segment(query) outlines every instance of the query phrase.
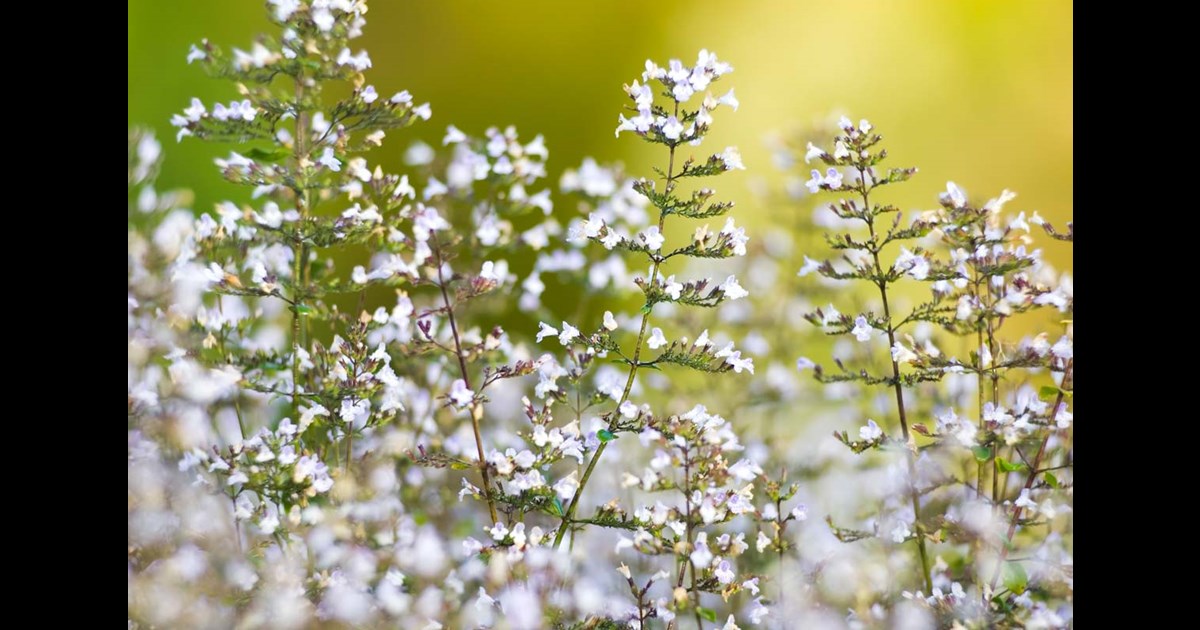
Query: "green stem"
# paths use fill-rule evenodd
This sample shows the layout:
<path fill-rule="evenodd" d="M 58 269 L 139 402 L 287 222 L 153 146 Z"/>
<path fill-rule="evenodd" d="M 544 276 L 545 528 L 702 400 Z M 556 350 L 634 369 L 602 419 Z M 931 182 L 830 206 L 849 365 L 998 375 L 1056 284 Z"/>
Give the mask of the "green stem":
<path fill-rule="evenodd" d="M 909 479 L 910 498 L 914 514 L 914 525 L 916 532 L 916 540 L 922 567 L 922 575 L 926 593 L 932 592 L 932 582 L 923 526 L 920 519 L 920 502 L 916 484 L 915 456 L 909 446 L 910 437 L 898 362 L 893 358 L 891 362 L 893 377 L 893 383 L 899 419 L 901 425 Z M 869 229 L 872 246 L 872 256 L 883 306 L 889 350 L 895 346 L 895 329 L 893 328 L 887 292 L 887 285 L 879 258 L 879 248 L 876 244 L 876 236 L 864 169 L 859 166 L 860 193 L 863 199 L 866 221 Z"/>
<path fill-rule="evenodd" d="M 461 376 L 467 389 L 473 391 L 468 370 L 463 352 L 453 307 L 446 289 L 440 243 L 435 238 L 434 245 L 437 265 L 438 285 L 451 329 L 454 343 L 454 348 L 460 371 Z M 482 405 L 473 401 L 471 408 L 472 426 L 476 444 L 480 470 L 483 483 L 483 490 L 493 525 L 499 522 L 498 515 L 491 492 L 490 475 L 483 445 L 480 424 L 483 413 Z"/>
<path fill-rule="evenodd" d="M 583 491 L 598 461 L 607 447 L 608 442 L 602 442 L 589 461 L 583 476 L 567 509 L 555 537 L 554 546 L 558 547 L 569 529 L 574 515 L 582 498 Z M 644 310 L 626 384 L 621 397 L 617 404 L 618 409 L 628 398 L 639 367 L 640 356 L 648 325 L 652 306 Z M 671 186 L 674 178 L 673 169 L 675 146 L 671 145 L 669 152 L 669 161 L 665 186 Z M 654 256 L 649 281 L 655 283 L 663 258 L 659 256 Z M 659 232 L 662 232 L 665 222 L 666 214 L 660 209 L 658 224 Z M 678 104 L 675 105 L 676 115 L 678 115 Z"/>
<path fill-rule="evenodd" d="M 1007 558 L 1023 509 L 1015 506 L 1005 538 L 1001 547 L 1000 554 L 992 576 L 989 582 L 989 591 L 993 592 Z M 1072 386 L 1073 359 L 1070 359 L 1065 367 L 1061 386 L 1059 390 L 1054 404 L 1051 408 L 1049 418 L 1051 422 L 1055 421 L 1059 409 L 1063 403 L 1065 389 Z M 1050 429 L 1043 439 L 1030 467 L 1030 472 L 1023 487 L 1024 490 L 1031 489 L 1039 473 L 1038 467 L 1045 453 L 1050 436 L 1055 432 Z"/>
<path fill-rule="evenodd" d="M 292 280 L 293 284 L 292 301 L 292 361 L 291 372 L 293 382 L 292 401 L 293 414 L 298 417 L 299 413 L 299 398 L 300 376 L 299 355 L 295 347 L 301 342 L 301 315 L 299 308 L 305 298 L 303 282 L 302 259 L 306 249 L 302 243 L 302 229 L 304 221 L 308 215 L 308 201 L 300 175 L 305 168 L 301 165 L 306 156 L 306 143 L 308 132 L 309 116 L 303 104 L 304 94 L 304 79 L 302 74 L 295 78 L 296 131 L 294 142 L 294 152 L 296 183 L 294 191 L 300 217 L 297 221 L 292 245 L 293 259 Z"/>

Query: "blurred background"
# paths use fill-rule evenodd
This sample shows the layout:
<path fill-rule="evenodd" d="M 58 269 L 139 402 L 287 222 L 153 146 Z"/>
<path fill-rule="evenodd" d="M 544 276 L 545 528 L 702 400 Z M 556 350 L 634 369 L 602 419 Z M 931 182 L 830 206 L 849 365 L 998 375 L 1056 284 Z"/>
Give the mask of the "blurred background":
<path fill-rule="evenodd" d="M 528 0 L 517 4 L 453 0 L 414 2 L 374 0 L 365 34 L 358 42 L 370 52 L 374 65 L 367 77 L 384 94 L 405 88 L 434 107 L 431 122 L 394 135 L 371 157 L 390 171 L 403 171 L 399 156 L 414 138 L 438 145 L 448 123 L 479 136 L 487 126 L 515 124 L 524 139 L 543 132 L 550 151 L 550 183 L 589 154 L 601 161 L 622 160 L 633 173 L 644 173 L 661 158 L 657 149 L 629 137 L 613 138 L 618 114 L 627 101 L 620 85 L 638 78 L 647 57 L 664 65 L 673 56 L 692 64 L 701 47 L 714 51 L 737 69 L 715 89 L 735 88 L 742 108 L 719 115 L 705 149 L 737 144 L 749 169 L 720 178 L 720 195 L 738 202 L 737 220 L 752 227 L 781 208 L 749 194 L 751 185 L 782 182 L 765 142 L 769 134 L 808 127 L 835 111 L 870 119 L 884 135 L 894 166 L 917 165 L 921 171 L 912 183 L 895 189 L 889 200 L 905 210 L 932 208 L 947 179 L 955 181 L 981 202 L 1007 187 L 1020 194 L 1008 210 L 1036 210 L 1059 225 L 1072 217 L 1073 63 L 1071 2 L 1049 0 L 884 2 L 755 1 L 751 2 L 612 0 L 592 3 Z M 268 28 L 263 2 L 249 0 L 130 0 L 128 8 L 128 123 L 151 125 L 165 141 L 167 158 L 159 186 L 193 188 L 198 211 L 243 192 L 223 182 L 211 162 L 216 148 L 199 142 L 174 143 L 168 118 L 196 96 L 208 102 L 233 98 L 231 86 L 185 64 L 188 45 L 205 37 L 225 47 L 249 47 L 255 34 Z M 1070 248 L 1047 245 L 1047 257 L 1056 267 L 1070 269 Z"/>

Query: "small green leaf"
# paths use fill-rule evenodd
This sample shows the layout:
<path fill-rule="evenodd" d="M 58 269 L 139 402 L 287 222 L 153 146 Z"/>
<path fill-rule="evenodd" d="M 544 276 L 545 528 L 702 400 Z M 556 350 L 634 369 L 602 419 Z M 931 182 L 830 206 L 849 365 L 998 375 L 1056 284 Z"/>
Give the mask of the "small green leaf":
<path fill-rule="evenodd" d="M 710 622 L 716 622 L 716 614 L 715 610 L 703 607 L 699 607 L 698 612 L 702 618 Z"/>
<path fill-rule="evenodd" d="M 1052 386 L 1044 386 L 1040 388 L 1039 393 L 1041 397 L 1046 398 L 1053 398 L 1058 395 L 1060 390 L 1056 387 Z"/>
<path fill-rule="evenodd" d="M 553 499 L 553 505 L 555 509 L 555 514 L 558 516 L 564 516 L 565 513 L 563 505 L 560 498 L 556 495 Z"/>
<path fill-rule="evenodd" d="M 1022 462 L 1011 462 L 1002 457 L 998 457 L 996 461 L 997 465 L 1002 472 L 1013 472 L 1026 470 L 1027 466 Z"/>
<path fill-rule="evenodd" d="M 1061 487 L 1059 481 L 1056 476 L 1049 472 L 1045 472 L 1044 476 L 1046 483 L 1052 488 L 1057 489 Z"/>
<path fill-rule="evenodd" d="M 640 309 L 640 313 L 644 314 L 648 314 L 650 313 L 652 309 L 652 305 L 648 303 L 647 303 Z"/>
<path fill-rule="evenodd" d="M 295 312 L 302 315 L 307 315 L 312 313 L 313 309 L 307 305 L 301 304 L 297 304 L 295 307 Z"/>
<path fill-rule="evenodd" d="M 275 162 L 289 157 L 291 153 L 285 149 L 277 148 L 264 149 L 264 148 L 255 147 L 248 150 L 245 154 L 246 157 L 256 161 L 260 161 Z"/>
<path fill-rule="evenodd" d="M 1016 562 L 1008 562 L 1003 569 L 1003 583 L 1006 588 L 1015 593 L 1020 594 L 1024 592 L 1028 581 L 1028 577 L 1022 565 Z"/>
<path fill-rule="evenodd" d="M 982 446 L 976 446 L 971 449 L 977 461 L 984 462 L 991 458 L 992 453 L 990 448 Z"/>
<path fill-rule="evenodd" d="M 607 442 L 612 440 L 616 437 L 610 430 L 606 429 L 602 429 L 596 433 L 597 435 L 602 442 Z"/>

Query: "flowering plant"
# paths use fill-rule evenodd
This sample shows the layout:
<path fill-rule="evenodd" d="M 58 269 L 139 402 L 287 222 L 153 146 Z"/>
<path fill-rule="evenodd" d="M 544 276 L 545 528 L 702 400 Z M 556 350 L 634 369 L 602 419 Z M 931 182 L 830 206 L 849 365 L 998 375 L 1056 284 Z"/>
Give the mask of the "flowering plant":
<path fill-rule="evenodd" d="M 934 209 L 904 221 L 898 209 L 879 203 L 879 188 L 908 180 L 916 169 L 881 170 L 881 138 L 867 121 L 814 131 L 803 159 L 823 161 L 800 190 L 847 195 L 808 221 L 797 208 L 780 220 L 788 227 L 753 238 L 730 214 L 735 205 L 707 185 L 714 177 L 746 168 L 736 147 L 702 150 L 711 127 L 741 106 L 733 90 L 715 90 L 735 68 L 704 49 L 693 63 L 647 61 L 615 130 L 655 146 L 660 166 L 641 176 L 588 157 L 549 186 L 547 139 L 495 126 L 474 134 L 447 124 L 440 148 L 411 141 L 401 165 L 372 159 L 371 150 L 432 119 L 431 105 L 367 82 L 372 59 L 353 43 L 365 29 L 366 0 L 268 0 L 266 10 L 278 33 L 228 51 L 204 40 L 185 59 L 237 87 L 229 103 L 192 102 L 172 119 L 178 141 L 237 143 L 214 161 L 235 197 L 194 214 L 192 194 L 155 188 L 163 148 L 148 130 L 132 130 L 129 141 L 129 624 L 142 626 L 616 628 L 866 626 L 919 618 L 943 626 L 1060 626 L 1070 621 L 1072 294 L 1069 276 L 1055 277 L 1031 242 L 1033 224 L 1060 240 L 1073 239 L 1033 216 L 1001 217 L 1011 192 L 978 207 L 953 183 Z M 1067 334 L 1035 333 L 1014 344 L 1000 332 L 1056 309 Z M 824 341 L 795 314 L 805 310 L 819 332 L 856 339 L 833 345 L 836 372 L 796 354 L 824 352 Z M 823 227 L 839 259 L 824 261 L 811 234 Z M 569 306 L 542 297 L 558 290 L 575 292 Z M 887 400 L 856 395 L 873 387 L 888 392 Z M 784 163 L 798 163 L 800 154 L 783 145 Z M 849 304 L 847 316 L 815 301 Z M 960 359 L 939 348 L 968 344 Z"/>

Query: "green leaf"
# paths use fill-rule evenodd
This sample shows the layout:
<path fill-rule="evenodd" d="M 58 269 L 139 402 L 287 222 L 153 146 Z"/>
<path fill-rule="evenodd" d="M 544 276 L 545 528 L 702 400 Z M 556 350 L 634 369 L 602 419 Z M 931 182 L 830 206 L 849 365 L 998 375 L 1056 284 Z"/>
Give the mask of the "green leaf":
<path fill-rule="evenodd" d="M 984 462 L 991 458 L 992 452 L 989 448 L 982 446 L 976 446 L 971 449 L 977 461 Z"/>
<path fill-rule="evenodd" d="M 612 440 L 616 437 L 610 430 L 606 429 L 602 429 L 596 433 L 597 435 L 602 442 L 607 442 Z"/>
<path fill-rule="evenodd" d="M 1003 569 L 1003 583 L 1006 588 L 1015 593 L 1020 594 L 1024 592 L 1028 581 L 1028 577 L 1022 565 L 1016 562 L 1008 562 Z"/>
<path fill-rule="evenodd" d="M 565 513 L 564 508 L 560 498 L 556 495 L 553 499 L 553 507 L 554 505 L 556 515 L 562 517 Z"/>
<path fill-rule="evenodd" d="M 1049 472 L 1046 472 L 1044 475 L 1045 480 L 1050 487 L 1056 489 L 1060 488 L 1060 483 L 1056 476 Z"/>
<path fill-rule="evenodd" d="M 650 313 L 652 309 L 652 305 L 648 303 L 647 303 L 640 309 L 640 313 L 644 314 L 648 314 Z"/>
<path fill-rule="evenodd" d="M 1028 467 L 1022 462 L 1011 462 L 1002 457 L 998 457 L 996 461 L 997 465 L 1002 472 L 1013 472 L 1027 470 Z"/>
<path fill-rule="evenodd" d="M 703 607 L 699 607 L 698 612 L 702 618 L 708 621 L 712 622 L 716 622 L 716 614 L 715 610 Z"/>
<path fill-rule="evenodd" d="M 1056 397 L 1059 393 L 1059 388 L 1052 386 L 1044 386 L 1040 388 L 1039 393 L 1041 397 L 1046 398 L 1052 398 Z"/>
<path fill-rule="evenodd" d="M 256 161 L 261 161 L 274 162 L 285 159 L 291 155 L 289 151 L 283 148 L 270 148 L 266 149 L 257 147 L 253 147 L 245 153 L 245 157 L 249 158 Z"/>
<path fill-rule="evenodd" d="M 314 310 L 312 308 L 306 305 L 302 304 L 295 305 L 295 310 L 298 314 L 305 315 L 311 314 Z"/>

